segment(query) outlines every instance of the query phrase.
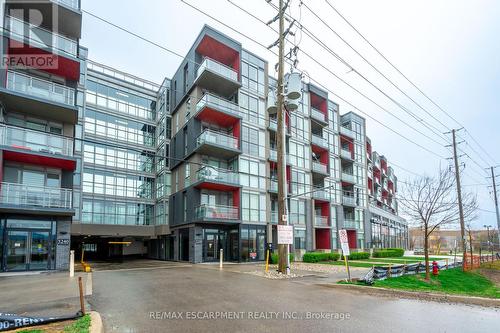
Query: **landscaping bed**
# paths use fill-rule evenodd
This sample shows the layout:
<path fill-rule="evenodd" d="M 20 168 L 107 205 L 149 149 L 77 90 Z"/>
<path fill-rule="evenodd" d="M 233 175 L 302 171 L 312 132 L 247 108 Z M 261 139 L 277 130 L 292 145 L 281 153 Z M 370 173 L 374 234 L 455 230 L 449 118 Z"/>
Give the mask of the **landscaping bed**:
<path fill-rule="evenodd" d="M 75 321 L 70 320 L 66 321 L 57 322 L 44 325 L 22 328 L 12 331 L 16 333 L 47 333 L 51 332 L 70 333 L 88 333 L 89 331 L 91 320 L 88 314 Z"/>

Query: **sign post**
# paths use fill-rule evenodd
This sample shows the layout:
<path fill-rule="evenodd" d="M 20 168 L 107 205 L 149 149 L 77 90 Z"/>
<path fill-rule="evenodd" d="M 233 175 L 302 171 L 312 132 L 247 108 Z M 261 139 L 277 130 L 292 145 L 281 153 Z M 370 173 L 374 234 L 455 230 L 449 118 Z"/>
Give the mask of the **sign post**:
<path fill-rule="evenodd" d="M 348 276 L 348 281 L 350 282 L 351 280 L 349 267 L 348 262 L 348 256 L 350 255 L 350 251 L 348 243 L 347 231 L 345 229 L 341 229 L 337 232 L 339 232 L 339 237 L 341 245 L 343 255 L 346 269 Z"/>
<path fill-rule="evenodd" d="M 289 248 L 290 245 L 293 244 L 293 226 L 291 225 L 277 225 L 278 237 L 278 245 L 285 245 Z M 290 269 L 289 254 L 287 259 L 286 257 L 287 263 L 287 271 L 288 273 Z M 290 251 L 287 252 L 290 253 Z"/>

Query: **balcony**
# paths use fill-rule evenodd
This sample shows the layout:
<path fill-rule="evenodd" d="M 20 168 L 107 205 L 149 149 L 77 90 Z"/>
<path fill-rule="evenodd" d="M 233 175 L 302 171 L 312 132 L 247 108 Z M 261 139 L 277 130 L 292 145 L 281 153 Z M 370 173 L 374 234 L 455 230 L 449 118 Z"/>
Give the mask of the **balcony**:
<path fill-rule="evenodd" d="M 343 126 L 340 126 L 340 134 L 344 135 L 350 138 L 355 139 L 355 137 L 356 139 L 355 132 L 348 128 Z"/>
<path fill-rule="evenodd" d="M 277 193 L 278 191 L 278 184 L 277 180 L 270 180 L 269 191 L 270 192 Z"/>
<path fill-rule="evenodd" d="M 268 129 L 272 131 L 277 132 L 277 119 L 273 118 L 269 118 Z M 288 136 L 290 136 L 290 129 L 287 125 L 285 134 Z"/>
<path fill-rule="evenodd" d="M 230 125 L 236 121 L 237 119 L 241 118 L 240 107 L 236 104 L 230 101 L 213 94 L 209 93 L 205 93 L 201 99 L 198 102 L 196 106 L 196 117 L 200 119 L 204 120 L 208 122 L 212 122 L 215 116 L 221 116 L 216 114 L 214 115 L 214 111 L 223 113 L 226 115 L 225 119 L 229 118 Z M 224 123 L 220 125 L 225 126 Z"/>
<path fill-rule="evenodd" d="M 312 134 L 311 139 L 312 144 L 316 145 L 327 150 L 329 149 L 328 141 L 324 138 L 320 136 Z"/>
<path fill-rule="evenodd" d="M 328 168 L 327 164 L 319 162 L 320 161 L 312 161 L 312 170 L 313 172 L 328 176 Z"/>
<path fill-rule="evenodd" d="M 326 216 L 315 215 L 314 218 L 314 226 L 319 227 L 329 227 L 329 218 Z"/>
<path fill-rule="evenodd" d="M 69 87 L 34 77 L 19 72 L 11 71 L 7 71 L 7 81 L 5 87 L 0 88 L 0 98 L 7 109 L 12 109 L 17 110 L 21 104 L 23 113 L 45 118 L 49 116 L 55 120 L 68 123 L 76 123 L 77 119 L 77 109 L 75 105 L 75 90 Z"/>
<path fill-rule="evenodd" d="M 344 219 L 343 226 L 346 229 L 358 229 L 359 227 L 359 223 L 353 219 Z"/>
<path fill-rule="evenodd" d="M 69 56 L 73 58 L 77 58 L 78 45 L 76 41 L 63 36 L 56 33 L 21 20 L 17 18 L 6 15 L 5 20 L 6 28 L 9 32 L 9 37 L 16 40 L 24 43 L 28 45 L 43 49 L 49 52 L 53 52 L 65 56 Z"/>
<path fill-rule="evenodd" d="M 342 201 L 343 205 L 352 207 L 356 207 L 357 205 L 357 203 L 353 193 L 344 191 Z"/>
<path fill-rule="evenodd" d="M 239 211 L 238 207 L 234 206 L 213 205 L 203 204 L 195 208 L 195 215 L 197 220 L 239 220 Z"/>
<path fill-rule="evenodd" d="M 342 182 L 351 183 L 349 184 L 354 184 L 356 183 L 356 179 L 354 175 L 348 173 L 342 172 L 341 177 Z"/>
<path fill-rule="evenodd" d="M 17 150 L 26 150 L 39 153 L 44 153 L 56 155 L 60 155 L 69 157 L 73 157 L 73 139 L 71 138 L 61 136 L 39 131 L 30 130 L 28 129 L 0 124 L 0 145 L 8 147 Z"/>
<path fill-rule="evenodd" d="M 277 162 L 277 150 L 271 148 L 269 151 L 269 160 L 272 161 Z"/>
<path fill-rule="evenodd" d="M 37 186 L 2 182 L 0 190 L 0 209 L 3 211 L 9 211 L 14 212 L 27 210 L 31 210 L 35 213 L 51 211 L 56 214 L 59 213 L 62 215 L 73 215 L 74 213 L 72 203 L 72 190 L 70 189 L 49 187 L 39 187 Z"/>
<path fill-rule="evenodd" d="M 313 199 L 323 201 L 330 201 L 330 196 L 329 194 L 324 187 L 315 187 L 313 188 L 314 192 L 313 191 L 312 194 Z"/>
<path fill-rule="evenodd" d="M 340 153 L 341 157 L 341 158 L 351 161 L 355 160 L 353 159 L 351 151 L 343 149 L 340 150 L 341 154 Z"/>
<path fill-rule="evenodd" d="M 239 141 L 236 137 L 220 132 L 213 131 L 209 129 L 206 129 L 198 136 L 197 141 L 197 145 L 196 152 L 203 154 L 221 157 L 227 159 L 235 156 L 241 153 L 239 149 Z"/>
<path fill-rule="evenodd" d="M 278 222 L 278 212 L 276 211 L 272 211 L 270 212 L 270 216 L 271 220 L 270 223 L 275 224 L 279 223 Z"/>
<path fill-rule="evenodd" d="M 60 4 L 65 6 L 74 10 L 80 10 L 80 0 L 51 0 L 52 2 Z"/>
<path fill-rule="evenodd" d="M 220 190 L 232 190 L 240 186 L 239 181 L 239 174 L 235 172 L 228 170 L 221 169 L 209 166 L 204 166 L 198 170 L 196 174 L 196 179 L 197 181 L 196 186 L 200 188 L 204 188 Z"/>
<path fill-rule="evenodd" d="M 317 109 L 311 107 L 311 118 L 324 124 L 327 124 L 327 119 L 325 114 Z"/>
<path fill-rule="evenodd" d="M 233 94 L 241 85 L 238 79 L 238 73 L 234 69 L 211 58 L 205 57 L 197 71 L 197 75 L 195 80 L 195 84 L 203 87 L 223 96 L 228 96 Z"/>

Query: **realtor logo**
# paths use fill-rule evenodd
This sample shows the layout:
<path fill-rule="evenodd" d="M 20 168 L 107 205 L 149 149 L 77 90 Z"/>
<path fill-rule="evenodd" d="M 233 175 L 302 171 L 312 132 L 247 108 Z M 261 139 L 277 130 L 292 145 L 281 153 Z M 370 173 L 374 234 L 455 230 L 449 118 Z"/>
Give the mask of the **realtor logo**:
<path fill-rule="evenodd" d="M 0 5 L 4 10 L 4 17 L 2 31 L 4 32 L 1 40 L 3 53 L 1 63 L 2 68 L 13 69 L 25 69 L 29 68 L 40 69 L 58 69 L 58 59 L 57 55 L 61 52 L 71 52 L 76 51 L 76 43 L 71 43 L 71 41 L 58 33 L 58 6 L 53 1 L 47 0 L 0 0 Z"/>

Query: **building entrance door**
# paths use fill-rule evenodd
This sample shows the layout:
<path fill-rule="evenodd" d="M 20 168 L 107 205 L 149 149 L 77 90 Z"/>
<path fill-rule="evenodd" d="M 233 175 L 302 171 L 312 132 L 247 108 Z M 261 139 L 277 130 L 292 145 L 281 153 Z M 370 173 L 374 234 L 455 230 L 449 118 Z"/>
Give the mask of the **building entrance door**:
<path fill-rule="evenodd" d="M 50 236 L 48 231 L 8 230 L 7 234 L 6 251 L 6 271 L 45 270 L 49 268 L 50 240 Z"/>

